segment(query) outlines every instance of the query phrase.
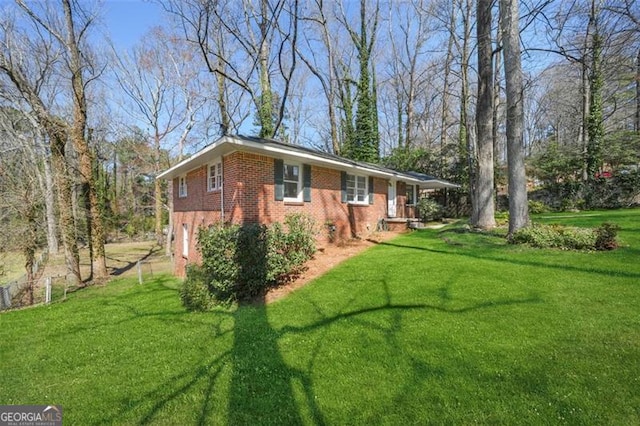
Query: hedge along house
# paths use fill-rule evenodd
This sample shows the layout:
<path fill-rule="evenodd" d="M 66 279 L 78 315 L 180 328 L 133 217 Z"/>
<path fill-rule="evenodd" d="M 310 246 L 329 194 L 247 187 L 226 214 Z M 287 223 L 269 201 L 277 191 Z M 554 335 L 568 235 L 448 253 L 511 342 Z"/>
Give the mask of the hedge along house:
<path fill-rule="evenodd" d="M 191 157 L 177 164 L 159 175 L 157 179 L 166 179 L 173 183 L 173 233 L 175 240 L 175 273 L 184 276 L 186 264 L 200 261 L 196 240 L 198 228 L 217 222 L 270 224 L 276 222 L 283 222 L 286 216 L 293 213 L 306 213 L 314 218 L 320 231 L 317 238 L 321 243 L 365 236 L 376 230 L 383 219 L 406 226 L 409 220 L 415 217 L 415 202 L 423 189 L 453 188 L 457 185 L 425 175 L 414 173 L 402 173 L 375 165 L 354 161 L 307 148 L 271 140 L 242 136 L 224 136 Z"/>

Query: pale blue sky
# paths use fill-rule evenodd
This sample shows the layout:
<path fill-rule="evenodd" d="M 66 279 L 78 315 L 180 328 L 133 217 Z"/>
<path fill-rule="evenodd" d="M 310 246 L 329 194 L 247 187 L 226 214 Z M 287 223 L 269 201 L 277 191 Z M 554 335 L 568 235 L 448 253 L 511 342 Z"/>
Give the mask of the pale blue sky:
<path fill-rule="evenodd" d="M 112 39 L 118 48 L 125 49 L 129 48 L 135 44 L 149 28 L 163 23 L 165 19 L 162 8 L 158 4 L 147 1 L 137 0 L 106 0 L 104 4 L 104 23 Z"/>

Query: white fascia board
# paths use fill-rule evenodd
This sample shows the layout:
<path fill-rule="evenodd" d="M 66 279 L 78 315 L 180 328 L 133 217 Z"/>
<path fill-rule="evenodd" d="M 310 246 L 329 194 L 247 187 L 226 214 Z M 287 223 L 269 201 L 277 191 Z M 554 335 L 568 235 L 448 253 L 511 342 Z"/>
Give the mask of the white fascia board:
<path fill-rule="evenodd" d="M 163 179 L 170 180 L 176 177 L 184 174 L 199 167 L 201 164 L 198 160 L 217 148 L 225 142 L 229 141 L 229 136 L 224 136 L 202 149 L 192 156 L 181 161 L 158 175 L 155 179 Z M 189 163 L 195 163 L 192 165 Z"/>
<path fill-rule="evenodd" d="M 180 162 L 158 175 L 156 179 L 165 179 L 169 180 L 195 169 L 206 163 L 204 159 L 213 151 L 227 143 L 233 145 L 220 154 L 226 154 L 244 148 L 248 151 L 278 158 L 290 159 L 344 171 L 357 172 L 373 176 L 399 180 L 425 188 L 457 188 L 457 185 L 437 180 L 425 181 L 397 172 L 387 172 L 364 166 L 318 156 L 310 153 L 287 149 L 283 147 L 256 142 L 231 136 L 224 136 L 190 157 Z"/>
<path fill-rule="evenodd" d="M 449 182 L 443 181 L 436 179 L 426 181 L 420 181 L 419 187 L 422 189 L 438 189 L 449 188 L 453 189 L 456 188 L 460 188 L 460 185 L 454 184 Z"/>

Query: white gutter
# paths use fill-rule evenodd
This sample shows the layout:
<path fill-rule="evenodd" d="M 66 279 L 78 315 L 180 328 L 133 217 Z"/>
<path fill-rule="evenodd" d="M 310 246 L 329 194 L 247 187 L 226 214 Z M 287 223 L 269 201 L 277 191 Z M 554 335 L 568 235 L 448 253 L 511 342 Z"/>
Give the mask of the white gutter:
<path fill-rule="evenodd" d="M 457 188 L 460 186 L 451 183 L 442 181 L 435 179 L 427 181 L 397 172 L 388 172 L 368 167 L 323 157 L 309 153 L 292 150 L 276 146 L 268 145 L 269 142 L 263 143 L 254 142 L 249 140 L 241 139 L 230 136 L 223 136 L 215 142 L 204 148 L 193 156 L 182 161 L 157 176 L 158 179 L 176 177 L 172 174 L 190 163 L 205 155 L 226 143 L 240 147 L 244 147 L 264 153 L 269 153 L 277 157 L 282 156 L 291 158 L 302 159 L 318 165 L 326 165 L 345 170 L 357 170 L 367 174 L 376 176 L 402 180 L 406 182 L 423 186 L 428 189 L 432 183 L 438 186 L 431 186 L 432 189 L 445 188 Z M 185 173 L 200 166 L 196 166 L 185 170 L 181 174 Z"/>
<path fill-rule="evenodd" d="M 155 179 L 161 179 L 166 178 L 175 171 L 181 168 L 187 164 L 204 155 L 212 151 L 225 142 L 229 142 L 233 143 L 228 136 L 223 136 L 212 144 L 207 146 L 192 156 L 185 159 L 176 164 L 165 171 L 159 174 Z"/>

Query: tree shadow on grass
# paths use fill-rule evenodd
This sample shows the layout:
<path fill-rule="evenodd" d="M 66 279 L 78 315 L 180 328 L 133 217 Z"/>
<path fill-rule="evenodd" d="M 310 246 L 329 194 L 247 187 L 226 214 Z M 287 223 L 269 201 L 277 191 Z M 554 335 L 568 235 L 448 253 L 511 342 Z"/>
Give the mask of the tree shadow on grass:
<path fill-rule="evenodd" d="M 527 266 L 539 268 L 556 269 L 564 271 L 570 271 L 586 273 L 590 273 L 608 276 L 614 275 L 629 278 L 640 279 L 640 273 L 631 272 L 622 270 L 609 270 L 591 267 L 587 266 L 581 267 L 565 264 L 561 265 L 518 259 L 514 257 L 508 257 L 494 256 L 492 250 L 485 250 L 482 254 L 478 254 L 467 251 L 453 250 L 450 251 L 406 244 L 400 244 L 392 242 L 379 242 L 378 244 L 382 246 L 387 246 L 400 248 L 404 249 L 415 250 L 447 255 L 467 257 L 482 260 L 501 262 L 522 266 Z M 463 243 L 458 246 L 463 246 Z"/>
<path fill-rule="evenodd" d="M 434 290 L 441 303 L 394 303 L 386 280 L 382 279 L 379 284 L 382 291 L 381 299 L 358 308 L 352 306 L 362 300 L 363 293 L 345 300 L 335 313 L 325 313 L 326 307 L 319 303 L 314 304 L 318 317 L 307 324 L 274 327 L 269 320 L 269 307 L 264 304 L 241 305 L 236 310 L 220 311 L 210 314 L 217 316 L 211 329 L 211 348 L 218 347 L 219 338 L 234 333 L 228 348 L 217 348 L 218 353 L 205 355 L 197 362 L 186 365 L 181 364 L 182 371 L 172 375 L 138 397 L 122 399 L 112 413 L 103 419 L 106 423 L 126 422 L 134 418 L 136 423 L 145 424 L 170 421 L 171 412 L 178 405 L 182 410 L 187 399 L 198 424 L 224 423 L 229 424 L 328 424 L 328 414 L 318 401 L 318 391 L 312 377 L 319 372 L 317 365 L 326 355 L 330 334 L 336 331 L 335 325 L 361 327 L 382 337 L 387 351 L 393 351 L 413 372 L 411 378 L 400 384 L 394 398 L 399 404 L 421 388 L 423 382 L 435 376 L 445 378 L 446 370 L 403 352 L 398 333 L 402 333 L 404 316 L 415 311 L 435 311 L 450 314 L 457 314 L 512 305 L 543 302 L 536 296 L 516 299 L 498 298 L 455 308 L 450 306 L 454 300 L 447 286 Z M 307 362 L 297 368 L 286 361 L 281 348 L 284 338 L 300 342 L 312 341 Z M 130 311 L 132 319 L 147 314 L 133 306 Z M 226 418 L 218 418 L 224 411 L 217 405 L 222 401 L 227 401 Z M 176 321 L 172 311 L 166 320 Z M 383 417 L 384 411 L 373 410 Z M 386 315 L 382 323 L 379 315 Z M 233 326 L 229 326 L 229 319 L 233 319 Z M 344 395 L 348 399 L 356 396 Z"/>
<path fill-rule="evenodd" d="M 127 262 L 124 266 L 116 268 L 112 268 L 111 275 L 116 277 L 121 275 L 127 272 L 135 267 L 139 262 L 143 262 L 153 255 L 159 252 L 162 248 L 156 245 L 147 250 L 149 251 L 143 255 L 140 259 L 133 261 Z M 120 263 L 124 261 L 110 257 L 106 259 L 116 262 Z"/>
<path fill-rule="evenodd" d="M 233 372 L 229 401 L 229 424 L 301 424 L 310 420 L 315 424 L 326 424 L 321 408 L 316 404 L 311 371 L 303 371 L 288 365 L 284 360 L 278 345 L 283 333 L 274 329 L 269 322 L 265 305 L 240 308 L 235 315 L 234 342 L 231 357 Z M 294 387 L 302 388 L 302 394 L 296 395 Z M 306 415 L 312 419 L 302 419 Z"/>

